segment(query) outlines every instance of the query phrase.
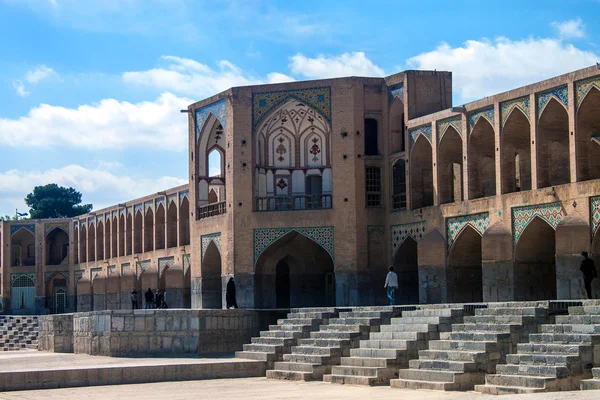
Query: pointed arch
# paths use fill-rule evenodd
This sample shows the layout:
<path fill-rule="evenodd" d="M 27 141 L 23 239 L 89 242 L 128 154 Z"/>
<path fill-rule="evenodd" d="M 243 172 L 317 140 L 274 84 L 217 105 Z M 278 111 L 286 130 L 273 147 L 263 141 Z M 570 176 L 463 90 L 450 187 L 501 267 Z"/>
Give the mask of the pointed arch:
<path fill-rule="evenodd" d="M 531 131 L 529 119 L 520 107 L 514 107 L 509 114 L 503 126 L 500 138 L 500 145 L 502 192 L 503 194 L 526 190 L 531 190 Z"/>
<path fill-rule="evenodd" d="M 542 188 L 552 186 L 569 183 L 570 182 L 569 117 L 564 105 L 552 97 L 544 107 L 538 119 L 537 137 L 536 142 L 538 188 Z"/>
<path fill-rule="evenodd" d="M 468 143 L 469 193 L 469 198 L 473 199 L 492 196 L 496 194 L 495 154 L 495 135 L 493 126 L 487 118 L 479 117 L 473 127 L 469 136 Z"/>
<path fill-rule="evenodd" d="M 437 151 L 438 159 L 438 189 L 439 203 L 442 204 L 453 202 L 462 201 L 462 170 L 463 160 L 462 149 L 463 145 L 461 136 L 453 126 L 449 125 L 440 140 Z"/>
<path fill-rule="evenodd" d="M 405 151 L 406 145 L 404 111 L 404 102 L 399 97 L 395 97 L 390 108 L 390 133 L 391 153 L 395 153 Z"/>
<path fill-rule="evenodd" d="M 62 227 L 54 227 L 46 236 L 46 265 L 60 265 L 66 260 L 68 264 L 69 244 L 69 235 Z"/>
<path fill-rule="evenodd" d="M 103 260 L 104 258 L 104 224 L 101 220 L 97 222 L 96 237 L 96 260 Z"/>
<path fill-rule="evenodd" d="M 150 207 L 146 212 L 144 219 L 144 252 L 150 252 L 154 250 L 154 210 Z"/>
<path fill-rule="evenodd" d="M 134 239 L 133 237 L 134 245 L 134 254 L 138 254 L 143 252 L 143 242 L 142 237 L 143 239 L 143 218 L 141 209 L 135 212 L 134 227 Z"/>
<path fill-rule="evenodd" d="M 96 228 L 95 223 L 91 223 L 90 225 L 89 223 L 88 240 L 88 262 L 95 262 L 96 260 Z"/>
<path fill-rule="evenodd" d="M 170 248 L 177 247 L 177 222 L 178 218 L 177 213 L 177 206 L 175 201 L 169 202 L 167 213 L 167 247 Z"/>
<path fill-rule="evenodd" d="M 73 230 L 74 234 L 73 241 L 73 246 L 74 264 L 79 264 L 80 260 L 79 259 L 79 228 L 77 224 L 76 223 Z"/>
<path fill-rule="evenodd" d="M 470 225 L 465 225 L 456 238 L 450 249 L 447 264 L 447 292 L 448 302 L 483 302 L 482 262 L 481 242 L 482 238 L 481 234 Z"/>
<path fill-rule="evenodd" d="M 179 210 L 179 245 L 181 246 L 190 245 L 190 206 L 188 198 L 184 197 L 181 203 Z"/>
<path fill-rule="evenodd" d="M 418 264 L 418 248 L 417 241 L 408 235 L 397 249 L 393 259 L 393 266 L 398 278 L 398 289 L 396 297 L 396 304 L 419 304 L 419 287 Z"/>
<path fill-rule="evenodd" d="M 125 229 L 125 255 L 131 255 L 133 252 L 133 218 L 132 214 L 128 212 L 126 215 L 125 224 L 126 224 Z"/>
<path fill-rule="evenodd" d="M 430 141 L 424 135 L 420 134 L 416 140 L 410 152 L 410 166 L 409 171 L 410 175 L 411 201 L 411 208 L 416 209 L 433 205 L 433 176 L 432 149 Z"/>
<path fill-rule="evenodd" d="M 156 209 L 156 217 L 154 237 L 155 237 L 155 250 L 164 249 L 165 247 L 165 238 L 166 230 L 165 232 L 166 216 L 166 211 L 164 205 L 164 203 L 160 203 Z"/>
<path fill-rule="evenodd" d="M 87 262 L 88 258 L 87 257 L 87 227 L 85 223 L 85 222 L 79 225 L 81 226 L 80 233 L 80 239 L 79 243 L 80 247 L 79 249 L 80 257 L 80 262 L 83 263 Z"/>
<path fill-rule="evenodd" d="M 201 261 L 202 293 L 202 308 L 213 308 L 218 309 L 222 308 L 222 281 L 221 277 L 222 273 L 222 261 L 221 254 L 214 241 L 210 241 L 206 249 Z"/>
<path fill-rule="evenodd" d="M 107 218 L 105 218 L 105 230 L 104 251 L 104 256 L 106 259 L 110 259 L 111 257 L 112 232 L 112 225 L 111 221 L 110 216 Z"/>
<path fill-rule="evenodd" d="M 394 212 L 395 211 L 406 209 L 407 204 L 406 187 L 406 159 L 400 159 L 393 163 L 392 171 L 393 191 L 392 207 Z"/>
<path fill-rule="evenodd" d="M 600 89 L 594 86 L 592 86 L 581 102 L 576 115 L 576 129 L 575 133 L 576 151 L 577 181 L 582 181 L 600 178 Z"/>
<path fill-rule="evenodd" d="M 11 256 L 12 266 L 36 266 L 35 237 L 31 231 L 23 227 L 17 230 L 10 238 L 12 255 Z"/>

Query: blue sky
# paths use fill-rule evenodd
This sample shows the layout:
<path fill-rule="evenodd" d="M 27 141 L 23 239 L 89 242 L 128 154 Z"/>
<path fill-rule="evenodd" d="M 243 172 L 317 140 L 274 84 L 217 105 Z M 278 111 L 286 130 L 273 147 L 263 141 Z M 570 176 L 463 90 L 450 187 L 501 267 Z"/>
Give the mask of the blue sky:
<path fill-rule="evenodd" d="M 187 182 L 187 120 L 179 109 L 231 86 L 352 75 L 383 76 L 407 69 L 436 69 L 453 71 L 454 103 L 459 104 L 600 62 L 600 0 L 483 2 L 479 1 L 305 1 L 69 0 L 0 0 L 0 215 L 26 210 L 23 199 L 34 186 L 53 182 L 77 188 L 97 209 Z"/>

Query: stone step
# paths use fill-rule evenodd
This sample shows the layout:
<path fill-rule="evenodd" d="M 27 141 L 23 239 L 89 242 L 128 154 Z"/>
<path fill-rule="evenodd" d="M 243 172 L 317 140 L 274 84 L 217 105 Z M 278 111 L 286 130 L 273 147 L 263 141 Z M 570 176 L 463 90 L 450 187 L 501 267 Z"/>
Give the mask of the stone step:
<path fill-rule="evenodd" d="M 360 376 L 373 377 L 377 377 L 378 368 L 376 367 L 347 366 L 346 365 L 342 366 L 339 366 L 332 366 L 331 370 L 331 374 L 336 375 L 343 375 Z"/>
<path fill-rule="evenodd" d="M 404 316 L 400 317 L 396 317 L 391 319 L 391 325 L 400 324 L 449 324 L 452 322 L 452 318 L 446 317 L 439 317 L 435 316 L 431 317 L 428 316 L 424 317 L 409 317 Z"/>
<path fill-rule="evenodd" d="M 481 308 L 475 309 L 475 316 L 494 315 L 503 316 L 510 315 L 517 315 L 539 317 L 544 317 L 547 313 L 547 309 L 542 307 L 515 307 L 499 307 Z"/>
<path fill-rule="evenodd" d="M 316 355 L 308 354 L 284 354 L 282 358 L 284 361 L 296 363 L 306 363 L 322 365 L 327 365 L 338 364 L 341 357 L 339 356 Z"/>
<path fill-rule="evenodd" d="M 526 322 L 528 322 L 528 317 L 520 315 L 479 315 L 475 316 L 465 316 L 463 319 L 465 324 L 512 324 L 521 325 Z M 543 323 L 545 319 L 541 318 L 538 323 Z"/>
<path fill-rule="evenodd" d="M 352 357 L 382 358 L 393 359 L 397 359 L 406 350 L 392 349 L 384 349 L 362 348 L 354 348 L 350 350 L 349 355 Z"/>
<path fill-rule="evenodd" d="M 381 324 L 382 322 L 381 318 L 359 317 L 349 317 L 347 318 L 339 318 L 333 319 L 329 321 L 329 325 L 365 325 L 369 326 Z"/>
<path fill-rule="evenodd" d="M 488 374 L 486 377 L 485 384 L 504 387 L 515 387 L 539 389 L 545 389 L 546 383 L 554 378 L 548 377 L 514 375 Z"/>
<path fill-rule="evenodd" d="M 266 377 L 269 379 L 287 380 L 300 381 L 309 381 L 315 379 L 313 373 L 293 371 L 275 370 L 268 370 L 266 373 Z"/>
<path fill-rule="evenodd" d="M 485 332 L 456 332 L 452 331 L 449 336 L 449 340 L 470 341 L 474 341 L 497 342 L 501 340 L 506 340 L 511 338 L 511 333 Z"/>
<path fill-rule="evenodd" d="M 393 314 L 390 312 L 372 311 L 366 310 L 368 311 L 358 311 L 342 312 L 339 314 L 339 318 L 373 318 L 377 319 L 382 318 L 389 317 Z"/>
<path fill-rule="evenodd" d="M 353 343 L 353 339 L 347 338 L 316 338 L 310 337 L 312 338 L 307 338 L 301 339 L 300 338 L 298 342 L 300 346 L 325 347 L 350 347 Z"/>
<path fill-rule="evenodd" d="M 243 344 L 243 351 L 254 352 L 277 353 L 283 352 L 285 350 L 289 351 L 289 347 L 287 350 L 286 346 L 276 345 L 260 344 L 256 344 L 250 343 L 252 344 Z"/>
<path fill-rule="evenodd" d="M 338 347 L 326 347 L 304 346 L 300 346 L 296 346 L 292 347 L 292 354 L 301 354 L 314 355 L 335 356 L 342 356 L 342 349 Z M 284 357 L 285 360 L 285 354 Z"/>
<path fill-rule="evenodd" d="M 523 365 L 545 365 L 552 366 L 556 365 L 561 366 L 566 366 L 572 364 L 581 363 L 583 359 L 578 355 L 553 355 L 541 353 L 534 354 L 510 354 L 506 355 L 506 364 Z M 591 356 L 590 359 L 585 361 L 591 362 Z"/>
<path fill-rule="evenodd" d="M 340 361 L 341 366 L 371 367 L 376 368 L 384 368 L 395 367 L 397 364 L 397 360 L 394 358 L 363 357 L 356 356 L 352 356 L 350 357 L 342 357 Z"/>
<path fill-rule="evenodd" d="M 293 371 L 306 372 L 313 372 L 314 367 L 318 367 L 320 365 L 318 364 L 298 362 L 279 361 L 274 363 L 274 368 L 272 369 L 279 370 Z"/>
<path fill-rule="evenodd" d="M 579 306 L 569 307 L 568 309 L 569 315 L 600 315 L 600 305 L 596 305 L 594 306 Z"/>
<path fill-rule="evenodd" d="M 294 319 L 298 318 L 303 319 L 328 319 L 333 317 L 337 317 L 337 314 L 333 313 L 317 312 L 292 312 L 287 315 L 288 320 L 289 319 Z"/>
<path fill-rule="evenodd" d="M 280 346 L 286 346 L 288 347 L 296 343 L 296 340 L 292 338 L 265 337 L 264 337 L 255 337 L 251 339 L 251 344 L 260 344 Z"/>
<path fill-rule="evenodd" d="M 408 349 L 409 344 L 412 341 L 402 340 L 376 340 L 371 339 L 367 340 L 361 340 L 359 346 L 360 348 L 379 349 L 393 349 L 404 350 Z"/>
<path fill-rule="evenodd" d="M 600 324 L 600 315 L 556 315 L 555 318 L 555 323 L 558 324 L 596 324 L 596 325 Z"/>
<path fill-rule="evenodd" d="M 306 339 L 352 339 L 359 338 L 364 335 L 360 332 L 356 332 L 352 331 L 348 332 L 342 331 L 315 331 L 311 333 L 309 338 L 303 338 Z"/>
<path fill-rule="evenodd" d="M 234 353 L 237 358 L 256 360 L 260 361 L 273 362 L 278 360 L 278 354 L 274 353 L 259 352 L 243 351 L 238 351 Z"/>
<path fill-rule="evenodd" d="M 557 333 L 538 333 L 536 334 L 530 334 L 529 339 L 530 343 L 549 344 L 570 344 L 575 345 L 579 343 L 586 344 L 600 344 L 600 336 L 596 336 L 587 334 L 577 333 L 568 333 L 563 334 Z"/>
<path fill-rule="evenodd" d="M 518 324 L 487 323 L 465 323 L 461 324 L 452 324 L 452 332 L 481 332 L 504 333 L 517 333 L 522 329 L 522 325 Z"/>
<path fill-rule="evenodd" d="M 308 337 L 310 332 L 308 331 L 290 331 L 277 330 L 273 331 L 260 331 L 260 337 L 270 338 L 291 338 L 296 339 L 304 337 Z"/>
<path fill-rule="evenodd" d="M 600 390 L 600 368 L 593 368 L 592 371 L 592 375 L 593 379 L 589 379 L 583 380 L 580 383 L 580 389 L 583 390 Z"/>
<path fill-rule="evenodd" d="M 321 319 L 299 318 L 295 318 L 293 319 L 278 319 L 277 322 L 278 325 L 301 325 L 314 326 L 316 327 L 320 325 L 322 321 Z"/>
<path fill-rule="evenodd" d="M 462 309 L 445 308 L 443 309 L 429 309 L 409 311 L 405 311 L 402 313 L 402 317 L 448 317 L 455 318 L 462 317 L 464 313 Z"/>
<path fill-rule="evenodd" d="M 379 326 L 379 332 L 400 332 L 404 331 L 415 332 L 434 332 L 438 331 L 438 324 L 391 324 L 387 325 L 383 325 Z"/>
<path fill-rule="evenodd" d="M 308 326 L 299 324 L 288 324 L 284 325 L 269 325 L 269 330 L 272 331 L 310 331 L 312 327 Z"/>
<path fill-rule="evenodd" d="M 551 325 L 545 324 L 541 326 L 541 333 L 577 333 L 596 334 L 600 335 L 600 325 L 573 324 L 564 324 L 560 325 L 556 324 Z"/>
<path fill-rule="evenodd" d="M 534 365 L 524 365 L 502 364 L 498 364 L 496 367 L 496 374 L 503 375 L 514 375 L 537 376 L 541 377 L 564 378 L 569 377 L 569 369 L 565 366 L 556 366 Z"/>
<path fill-rule="evenodd" d="M 371 332 L 369 336 L 369 340 L 406 340 L 417 341 L 434 340 L 439 338 L 439 334 L 431 332 L 402 331 L 396 332 Z"/>
<path fill-rule="evenodd" d="M 370 386 L 385 384 L 385 380 L 378 377 L 360 376 L 356 376 L 327 374 L 323 376 L 323 381 L 329 383 Z"/>
<path fill-rule="evenodd" d="M 475 385 L 474 390 L 480 393 L 485 394 L 494 395 L 517 394 L 530 394 L 546 392 L 546 389 L 527 388 L 523 387 L 504 386 L 486 385 Z"/>
<path fill-rule="evenodd" d="M 399 372 L 399 378 L 390 380 L 390 384 L 393 388 L 416 389 L 455 391 L 460 390 L 464 391 L 468 390 L 472 390 L 474 386 L 485 382 L 485 373 L 480 372 L 474 373 L 460 373 L 445 371 L 402 369 Z"/>
<path fill-rule="evenodd" d="M 478 364 L 474 362 L 454 361 L 422 359 L 418 359 L 409 361 L 409 368 L 412 370 L 430 370 L 439 371 L 462 372 L 468 373 L 471 372 L 476 372 L 480 370 L 480 368 Z"/>
<path fill-rule="evenodd" d="M 533 343 L 519 343 L 517 346 L 517 350 L 519 354 L 532 354 L 537 353 L 554 354 L 575 355 L 584 354 L 591 351 L 591 347 L 589 345 L 579 344 L 575 344 Z"/>
<path fill-rule="evenodd" d="M 419 350 L 419 360 L 435 360 L 472 362 L 477 363 L 486 362 L 491 356 L 495 356 L 495 360 L 501 356 L 498 354 L 492 354 L 484 352 L 458 350 Z"/>
<path fill-rule="evenodd" d="M 325 325 L 320 327 L 319 331 L 332 331 L 355 332 L 359 332 L 366 335 L 372 330 L 374 331 L 378 331 L 378 327 L 370 327 L 366 325 L 343 325 L 339 324 L 337 325 Z"/>
<path fill-rule="evenodd" d="M 429 342 L 429 350 L 455 350 L 468 351 L 491 352 L 498 352 L 498 344 L 493 341 L 474 341 L 452 340 L 435 340 Z"/>

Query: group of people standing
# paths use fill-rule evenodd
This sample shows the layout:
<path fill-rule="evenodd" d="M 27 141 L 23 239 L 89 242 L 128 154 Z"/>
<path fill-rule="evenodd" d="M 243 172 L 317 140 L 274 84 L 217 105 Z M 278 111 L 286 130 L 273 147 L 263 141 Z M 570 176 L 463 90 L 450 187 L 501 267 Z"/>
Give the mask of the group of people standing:
<path fill-rule="evenodd" d="M 144 293 L 144 298 L 145 302 L 144 307 L 146 309 L 164 309 L 168 308 L 166 300 L 166 290 L 156 289 L 156 292 L 153 292 L 151 288 L 147 288 L 149 289 Z M 132 305 L 132 309 L 139 309 L 138 300 L 138 293 L 136 289 L 135 289 L 130 293 L 130 297 Z"/>

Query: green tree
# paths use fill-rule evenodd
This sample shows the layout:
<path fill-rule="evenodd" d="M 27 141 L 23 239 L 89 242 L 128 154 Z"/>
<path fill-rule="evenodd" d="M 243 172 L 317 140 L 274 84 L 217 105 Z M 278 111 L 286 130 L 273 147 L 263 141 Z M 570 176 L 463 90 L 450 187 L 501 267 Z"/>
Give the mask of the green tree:
<path fill-rule="evenodd" d="M 14 216 L 4 215 L 6 216 L 0 216 L 0 221 L 9 221 L 16 220 Z"/>
<path fill-rule="evenodd" d="M 30 218 L 34 219 L 57 218 L 66 218 L 76 216 L 90 212 L 93 209 L 91 204 L 80 205 L 82 194 L 71 187 L 67 188 L 53 184 L 48 184 L 44 186 L 36 186 L 30 194 L 25 198 L 25 202 L 29 208 Z"/>

